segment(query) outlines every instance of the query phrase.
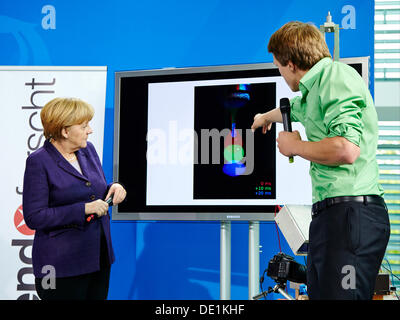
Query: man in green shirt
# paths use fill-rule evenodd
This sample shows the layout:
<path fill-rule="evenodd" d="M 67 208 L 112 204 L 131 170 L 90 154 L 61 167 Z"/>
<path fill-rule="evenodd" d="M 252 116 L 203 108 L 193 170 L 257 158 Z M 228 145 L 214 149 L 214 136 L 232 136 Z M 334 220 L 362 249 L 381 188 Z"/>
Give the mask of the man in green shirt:
<path fill-rule="evenodd" d="M 299 22 L 291 22 L 286 24 L 273 34 L 267 48 L 273 55 L 274 63 L 293 92 L 301 90 L 302 96 L 291 99 L 291 120 L 300 122 L 304 125 L 308 141 L 302 140 L 298 131 L 290 132 L 280 131 L 277 141 L 279 150 L 284 156 L 299 156 L 310 161 L 310 173 L 312 184 L 312 220 L 309 232 L 309 249 L 307 263 L 307 288 L 310 299 L 372 299 L 376 277 L 384 255 L 389 237 L 390 229 L 386 205 L 382 197 L 384 191 L 377 181 L 379 176 L 376 153 L 378 135 L 377 116 L 372 98 L 363 80 L 353 68 L 340 62 L 333 62 L 323 36 L 315 26 Z M 282 122 L 281 110 L 277 108 L 264 114 L 258 114 L 254 117 L 253 130 L 262 127 L 263 134 L 270 129 L 273 122 Z"/>

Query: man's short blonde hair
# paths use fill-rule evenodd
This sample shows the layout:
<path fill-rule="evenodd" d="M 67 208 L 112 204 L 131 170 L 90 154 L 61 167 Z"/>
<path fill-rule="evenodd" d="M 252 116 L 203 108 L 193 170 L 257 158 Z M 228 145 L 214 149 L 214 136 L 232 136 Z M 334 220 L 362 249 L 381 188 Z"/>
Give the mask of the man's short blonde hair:
<path fill-rule="evenodd" d="M 47 103 L 42 109 L 40 115 L 44 131 L 44 135 L 46 139 L 51 138 L 55 140 L 62 138 L 62 129 L 74 125 L 83 123 L 92 119 L 94 114 L 94 110 L 92 106 L 84 101 L 77 98 L 55 98 Z"/>
<path fill-rule="evenodd" d="M 294 21 L 284 25 L 272 35 L 268 44 L 268 51 L 271 52 L 281 65 L 286 66 L 290 61 L 302 70 L 309 70 L 319 61 L 323 58 L 328 57 L 332 57 L 330 53 L 322 33 L 314 26 L 310 24 Z"/>

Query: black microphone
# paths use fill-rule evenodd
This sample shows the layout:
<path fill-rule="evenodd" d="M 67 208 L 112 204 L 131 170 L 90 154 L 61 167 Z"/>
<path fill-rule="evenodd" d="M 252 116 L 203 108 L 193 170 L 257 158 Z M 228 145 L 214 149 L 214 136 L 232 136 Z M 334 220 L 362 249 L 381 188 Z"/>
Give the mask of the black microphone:
<path fill-rule="evenodd" d="M 280 109 L 282 116 L 284 130 L 288 132 L 292 132 L 291 122 L 290 115 L 290 102 L 288 98 L 281 98 L 280 101 Z M 289 157 L 289 162 L 293 164 L 294 160 L 292 156 Z"/>

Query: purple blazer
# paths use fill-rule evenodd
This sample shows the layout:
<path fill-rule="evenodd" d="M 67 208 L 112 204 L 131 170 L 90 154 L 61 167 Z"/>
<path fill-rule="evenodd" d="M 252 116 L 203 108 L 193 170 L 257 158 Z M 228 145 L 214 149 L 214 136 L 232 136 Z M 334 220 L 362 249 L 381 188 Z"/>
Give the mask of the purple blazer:
<path fill-rule="evenodd" d="M 41 148 L 28 156 L 25 169 L 23 191 L 23 209 L 24 219 L 28 227 L 35 231 L 32 253 L 33 268 L 35 277 L 41 278 L 48 274 L 47 270 L 42 271 L 43 266 L 50 265 L 54 267 L 56 272 L 56 277 L 68 277 L 93 272 L 99 270 L 100 244 L 101 227 L 103 228 L 108 248 L 108 255 L 110 264 L 115 261 L 110 234 L 110 218 L 108 214 L 100 218 L 87 222 L 85 214 L 85 203 L 98 199 L 104 199 L 111 184 L 107 185 L 101 163 L 93 145 L 87 141 L 87 147 L 77 151 L 76 154 L 83 174 L 79 173 L 58 151 L 47 139 Z"/>

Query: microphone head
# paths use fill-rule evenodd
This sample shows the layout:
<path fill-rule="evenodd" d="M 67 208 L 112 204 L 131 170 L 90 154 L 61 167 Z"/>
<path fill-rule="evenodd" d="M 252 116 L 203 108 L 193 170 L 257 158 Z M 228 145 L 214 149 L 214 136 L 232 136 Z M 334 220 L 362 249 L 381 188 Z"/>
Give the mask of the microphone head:
<path fill-rule="evenodd" d="M 290 102 L 288 98 L 281 98 L 280 101 L 280 110 L 282 114 L 285 113 L 291 114 L 290 113 Z"/>
<path fill-rule="evenodd" d="M 281 98 L 281 100 L 279 102 L 279 108 L 281 109 L 281 113 L 289 113 L 290 115 L 290 102 L 288 98 Z"/>
<path fill-rule="evenodd" d="M 290 106 L 290 100 L 288 98 L 284 97 L 285 98 L 281 98 L 280 101 L 280 106 L 286 106 L 286 105 Z"/>

